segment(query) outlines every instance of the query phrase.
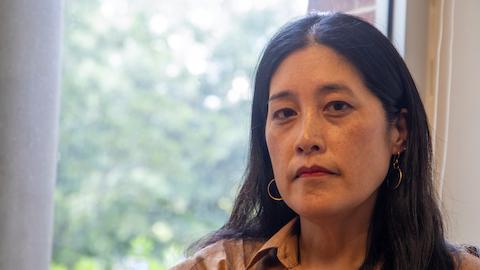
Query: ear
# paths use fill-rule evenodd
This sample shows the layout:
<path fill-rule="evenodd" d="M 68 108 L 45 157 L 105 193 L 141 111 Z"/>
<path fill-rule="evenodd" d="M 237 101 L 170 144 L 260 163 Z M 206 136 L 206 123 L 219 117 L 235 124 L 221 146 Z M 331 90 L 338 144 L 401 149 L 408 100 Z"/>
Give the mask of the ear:
<path fill-rule="evenodd" d="M 395 120 L 391 125 L 390 139 L 391 145 L 391 150 L 392 154 L 402 153 L 406 148 L 406 143 L 408 136 L 407 120 L 408 113 L 407 109 L 403 108 L 399 112 L 398 116 Z"/>

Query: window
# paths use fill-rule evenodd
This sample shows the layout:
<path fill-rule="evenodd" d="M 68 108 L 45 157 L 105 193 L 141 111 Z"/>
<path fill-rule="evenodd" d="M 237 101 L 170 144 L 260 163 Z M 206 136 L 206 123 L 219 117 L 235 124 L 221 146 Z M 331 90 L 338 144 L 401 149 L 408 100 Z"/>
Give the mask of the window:
<path fill-rule="evenodd" d="M 65 2 L 65 28 L 63 54 L 62 104 L 60 130 L 60 158 L 55 200 L 54 247 L 52 269 L 166 269 L 181 259 L 185 248 L 194 240 L 222 225 L 226 220 L 244 168 L 247 146 L 252 74 L 259 54 L 271 34 L 288 19 L 305 13 L 308 2 L 283 0 L 261 1 L 210 0 L 206 1 L 191 0 L 171 1 L 85 0 Z"/>

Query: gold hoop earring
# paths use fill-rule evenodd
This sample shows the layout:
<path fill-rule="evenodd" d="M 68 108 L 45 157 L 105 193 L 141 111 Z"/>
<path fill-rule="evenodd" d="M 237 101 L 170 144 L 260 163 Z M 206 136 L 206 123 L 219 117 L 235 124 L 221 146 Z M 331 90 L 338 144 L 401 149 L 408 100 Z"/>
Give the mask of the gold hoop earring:
<path fill-rule="evenodd" d="M 276 181 L 274 180 L 276 179 L 272 179 L 269 183 L 267 187 L 267 191 L 270 198 L 276 201 L 280 201 L 284 200 L 280 197 L 275 197 L 271 194 L 270 189 L 271 184 Z"/>
<path fill-rule="evenodd" d="M 403 177 L 403 173 L 399 165 L 399 161 L 400 153 L 399 151 L 395 156 L 395 158 L 393 162 L 393 169 L 397 170 L 398 172 L 399 177 L 398 178 L 397 183 L 394 187 L 393 190 L 397 189 L 400 185 L 402 181 Z"/>

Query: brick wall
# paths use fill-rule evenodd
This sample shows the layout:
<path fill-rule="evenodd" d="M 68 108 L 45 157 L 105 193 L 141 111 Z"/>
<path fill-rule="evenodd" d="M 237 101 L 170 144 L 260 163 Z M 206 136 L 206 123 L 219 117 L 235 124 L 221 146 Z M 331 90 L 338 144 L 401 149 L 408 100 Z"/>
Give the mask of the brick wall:
<path fill-rule="evenodd" d="M 355 15 L 361 17 L 370 23 L 374 24 L 375 20 L 375 16 L 376 0 L 309 0 L 308 11 L 340 11 Z"/>

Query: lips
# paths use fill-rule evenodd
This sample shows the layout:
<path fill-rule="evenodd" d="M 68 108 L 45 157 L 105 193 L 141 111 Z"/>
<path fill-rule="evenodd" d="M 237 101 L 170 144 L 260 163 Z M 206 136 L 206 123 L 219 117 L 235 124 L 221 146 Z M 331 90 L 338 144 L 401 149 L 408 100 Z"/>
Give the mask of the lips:
<path fill-rule="evenodd" d="M 333 175 L 336 173 L 332 172 L 332 171 L 320 166 L 314 165 L 315 166 L 307 167 L 302 167 L 297 170 L 295 176 L 295 178 L 308 177 L 320 176 L 327 175 Z"/>

